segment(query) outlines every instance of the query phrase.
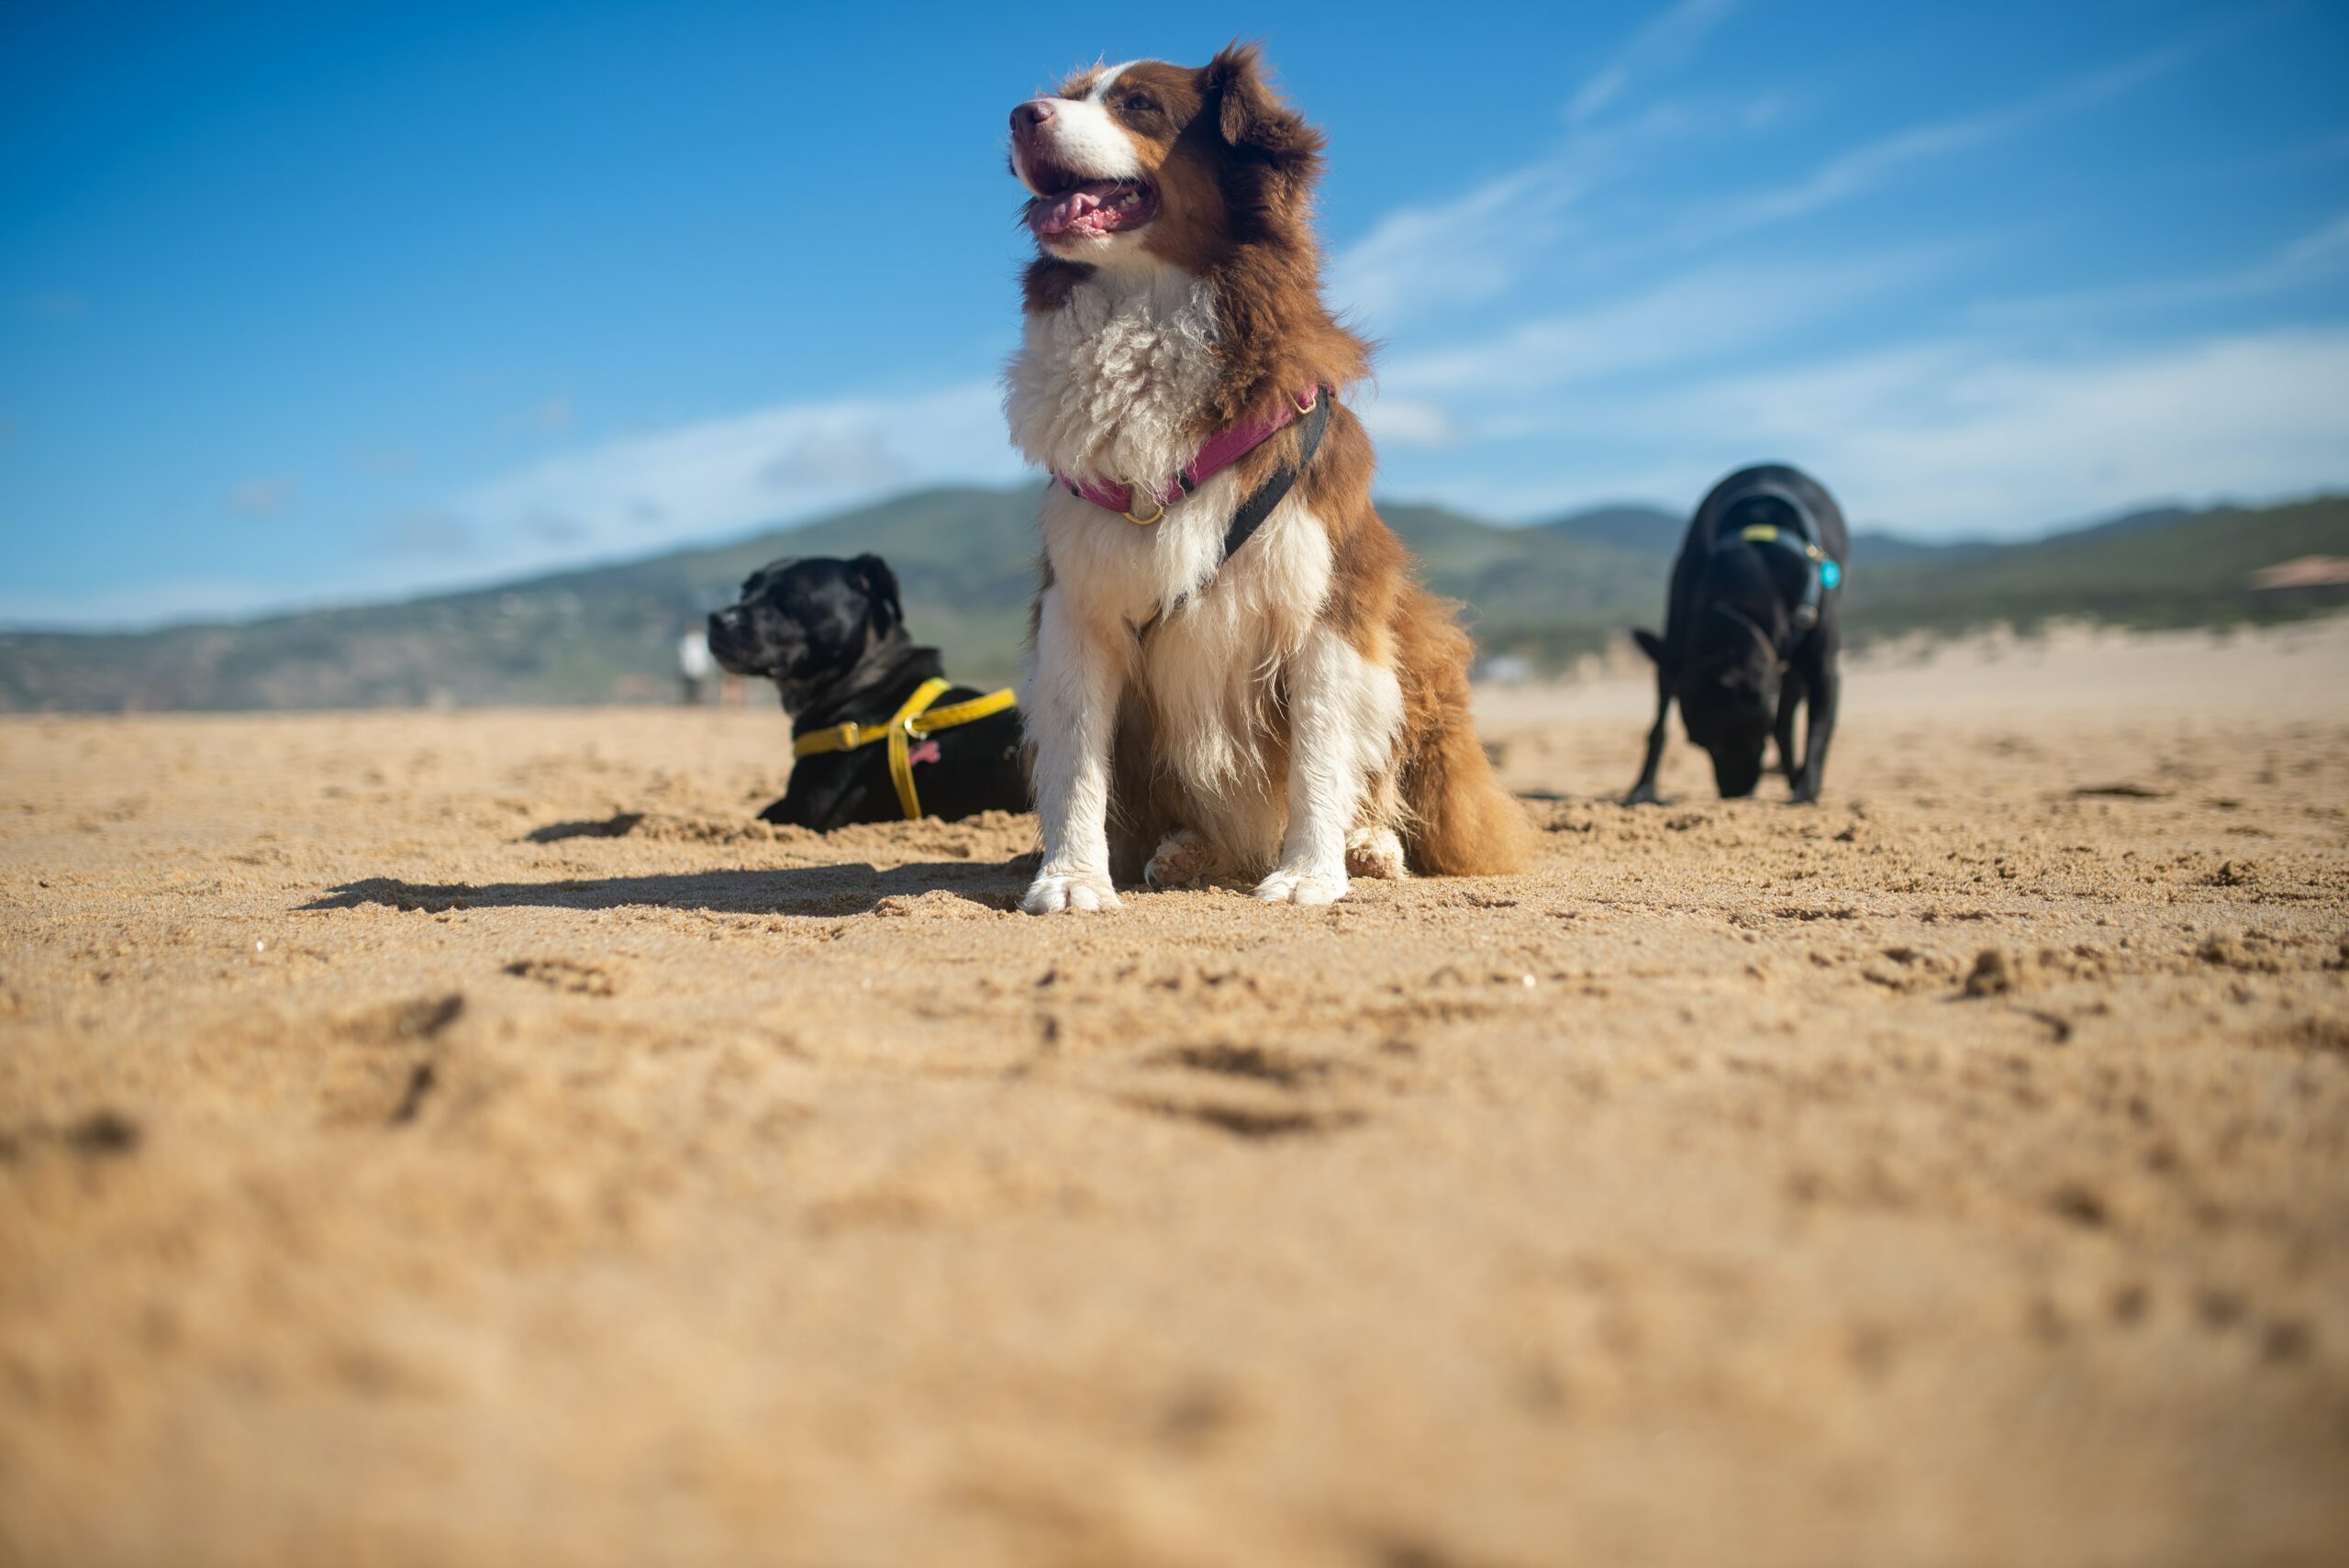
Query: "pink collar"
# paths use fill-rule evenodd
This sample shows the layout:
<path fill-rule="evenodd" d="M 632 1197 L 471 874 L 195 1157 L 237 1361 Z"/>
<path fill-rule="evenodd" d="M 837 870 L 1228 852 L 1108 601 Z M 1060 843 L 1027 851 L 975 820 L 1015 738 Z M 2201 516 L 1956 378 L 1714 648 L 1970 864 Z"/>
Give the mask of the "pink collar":
<path fill-rule="evenodd" d="M 1220 472 L 1227 469 L 1292 423 L 1311 413 L 1324 390 L 1316 384 L 1297 395 L 1284 398 L 1282 406 L 1269 417 L 1241 422 L 1212 437 L 1184 469 L 1147 496 L 1155 504 L 1148 516 L 1135 516 L 1136 494 L 1130 485 L 1075 480 L 1054 470 L 1052 476 L 1071 493 L 1141 526 L 1156 523 L 1165 510 Z"/>

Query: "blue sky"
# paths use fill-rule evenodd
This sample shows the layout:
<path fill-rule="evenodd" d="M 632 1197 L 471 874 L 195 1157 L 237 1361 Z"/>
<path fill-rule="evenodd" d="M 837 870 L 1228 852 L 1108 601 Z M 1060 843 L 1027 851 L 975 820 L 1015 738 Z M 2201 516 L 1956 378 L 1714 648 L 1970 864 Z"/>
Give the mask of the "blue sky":
<path fill-rule="evenodd" d="M 0 29 L 0 621 L 108 625 L 381 595 L 737 534 L 922 483 L 1016 480 L 993 382 L 1017 335 L 1018 196 L 1001 153 L 1011 103 L 1098 55 L 1199 61 L 1233 35 L 1263 39 L 1286 87 L 1332 139 L 1322 211 L 1332 294 L 1383 346 L 1377 394 L 1361 400 L 1382 441 L 1382 491 L 1513 521 L 1621 498 L 1687 507 L 1720 471 L 1765 456 L 1811 466 L 1862 522 L 1924 535 L 2020 534 L 2157 499 L 2284 495 L 2349 485 L 2349 7 L 2331 4 L 1993 3 L 1944 6 L 1715 0 L 1508 8 L 1254 5 L 1106 12 L 682 5 L 142 6 L 19 0 Z"/>

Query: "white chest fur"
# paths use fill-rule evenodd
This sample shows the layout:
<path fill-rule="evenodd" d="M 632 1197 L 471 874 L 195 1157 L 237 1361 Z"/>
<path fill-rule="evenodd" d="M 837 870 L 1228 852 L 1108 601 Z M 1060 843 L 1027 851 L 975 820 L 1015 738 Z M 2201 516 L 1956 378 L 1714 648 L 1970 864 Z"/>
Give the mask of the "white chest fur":
<path fill-rule="evenodd" d="M 1066 474 L 1128 484 L 1162 484 L 1193 456 L 1192 423 L 1213 384 L 1218 366 L 1218 326 L 1213 294 L 1206 284 L 1168 269 L 1147 281 L 1100 277 L 1076 285 L 1063 308 L 1027 317 L 1022 347 L 1006 371 L 1006 408 L 1014 442 L 1031 462 Z"/>

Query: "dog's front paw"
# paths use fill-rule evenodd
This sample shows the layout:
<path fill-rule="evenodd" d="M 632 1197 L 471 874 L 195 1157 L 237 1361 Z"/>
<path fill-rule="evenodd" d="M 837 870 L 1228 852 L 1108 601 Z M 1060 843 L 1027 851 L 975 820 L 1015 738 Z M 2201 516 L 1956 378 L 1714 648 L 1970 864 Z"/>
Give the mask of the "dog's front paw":
<path fill-rule="evenodd" d="M 1814 806 L 1819 803 L 1820 792 L 1817 786 L 1798 784 L 1792 789 L 1787 804 L 1798 806 Z"/>
<path fill-rule="evenodd" d="M 1144 870 L 1144 884 L 1153 891 L 1202 887 L 1211 881 L 1218 868 L 1215 847 L 1200 834 L 1184 828 L 1168 834 L 1161 842 Z"/>
<path fill-rule="evenodd" d="M 1328 906 L 1343 897 L 1348 890 L 1348 879 L 1342 870 L 1294 869 L 1284 867 L 1268 875 L 1253 889 L 1253 895 L 1260 900 L 1306 906 Z"/>
<path fill-rule="evenodd" d="M 1350 875 L 1386 879 L 1401 879 L 1407 875 L 1405 854 L 1398 837 L 1391 828 L 1364 827 L 1354 828 L 1346 840 L 1345 869 Z"/>
<path fill-rule="evenodd" d="M 1044 870 L 1038 874 L 1022 900 L 1022 910 L 1035 916 L 1064 911 L 1097 911 L 1119 909 L 1120 904 L 1108 875 L 1104 873 Z"/>

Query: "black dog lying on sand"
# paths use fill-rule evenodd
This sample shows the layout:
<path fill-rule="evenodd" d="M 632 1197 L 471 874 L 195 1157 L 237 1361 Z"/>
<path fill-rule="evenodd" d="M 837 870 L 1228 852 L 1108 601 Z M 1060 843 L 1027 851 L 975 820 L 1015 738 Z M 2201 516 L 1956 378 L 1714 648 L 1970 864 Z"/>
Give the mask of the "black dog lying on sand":
<path fill-rule="evenodd" d="M 1020 755 L 1020 724 L 1009 690 L 988 694 L 946 682 L 937 650 L 915 646 L 906 630 L 896 579 L 880 557 L 867 553 L 851 561 L 824 558 L 784 559 L 766 565 L 743 584 L 741 603 L 710 615 L 707 636 L 712 655 L 729 673 L 774 679 L 793 726 L 796 760 L 785 795 L 760 814 L 765 821 L 824 830 L 850 824 L 933 817 L 952 820 L 990 809 L 1025 811 L 1030 799 Z"/>
<path fill-rule="evenodd" d="M 1794 803 L 1817 801 L 1840 696 L 1838 602 L 1850 539 L 1840 508 L 1821 485 L 1797 468 L 1775 464 L 1746 468 L 1724 479 L 1705 497 L 1692 520 L 1672 573 L 1664 636 L 1639 629 L 1633 637 L 1658 666 L 1658 711 L 1647 741 L 1642 773 L 1623 805 L 1653 804 L 1670 704 L 1679 699 L 1689 740 L 1709 752 L 1723 798 L 1751 795 L 1763 772 L 1765 742 L 1774 735 Z M 1801 766 L 1794 759 L 1795 709 L 1808 699 L 1809 716 Z"/>

